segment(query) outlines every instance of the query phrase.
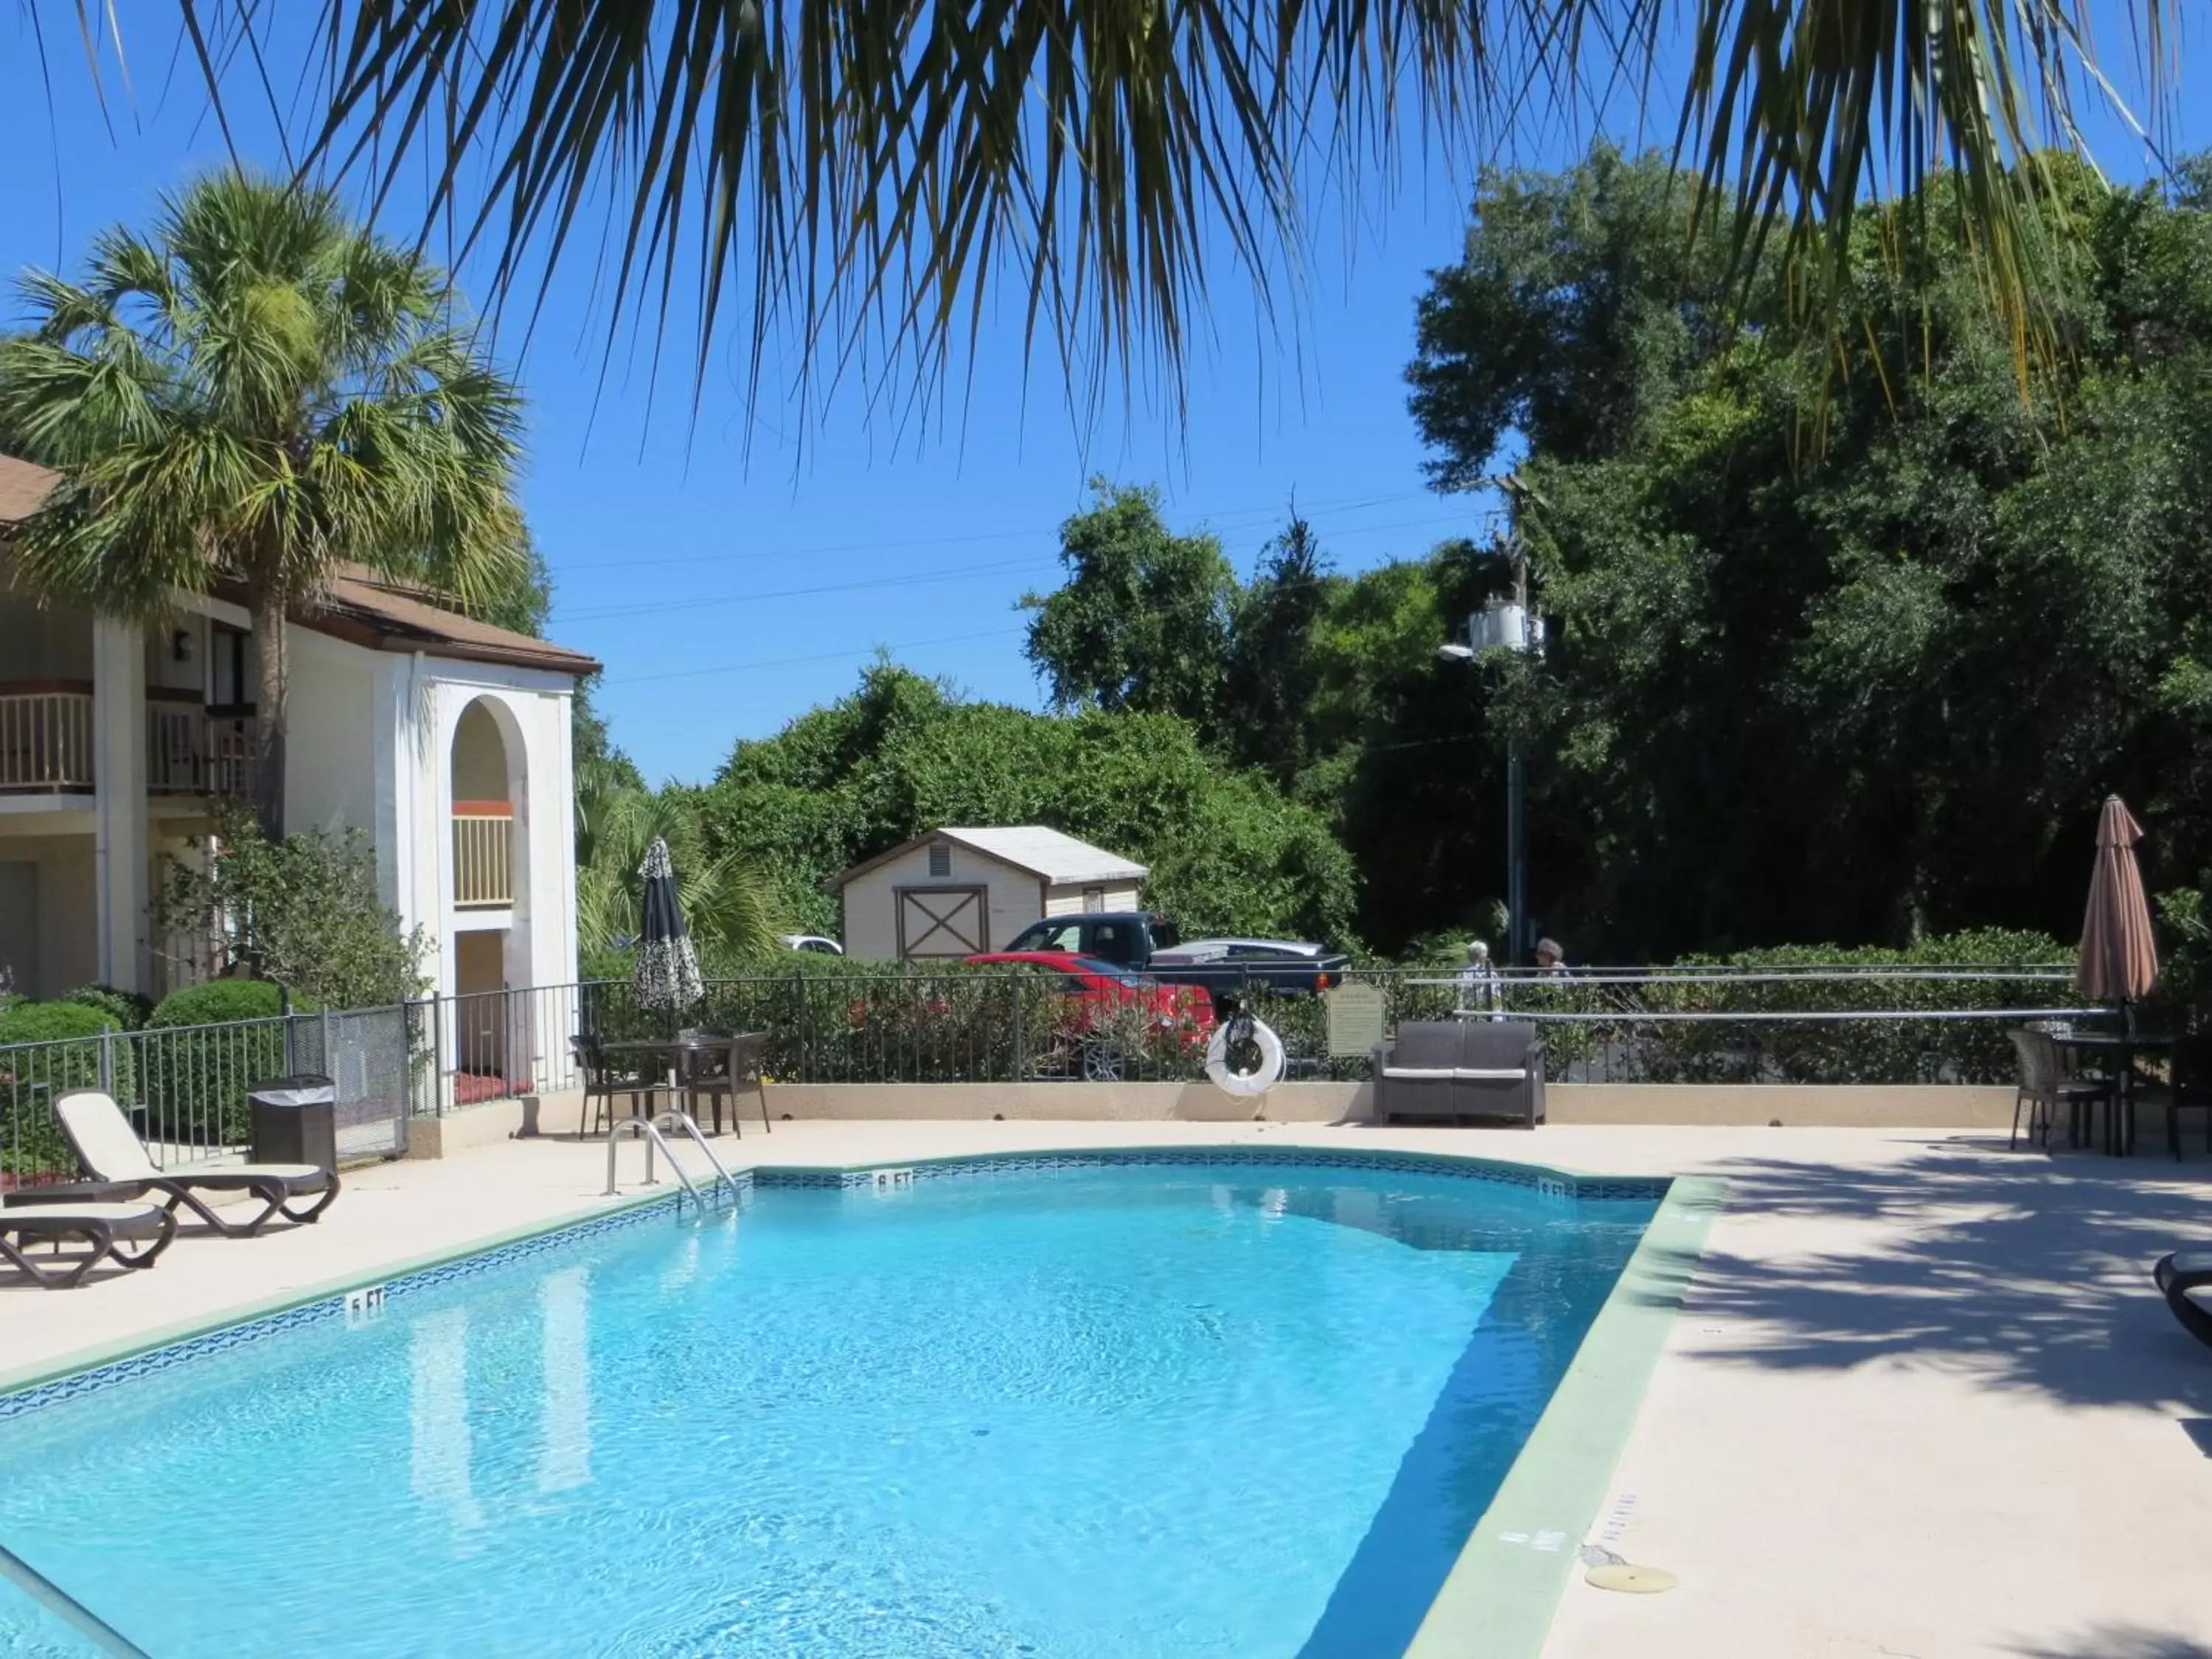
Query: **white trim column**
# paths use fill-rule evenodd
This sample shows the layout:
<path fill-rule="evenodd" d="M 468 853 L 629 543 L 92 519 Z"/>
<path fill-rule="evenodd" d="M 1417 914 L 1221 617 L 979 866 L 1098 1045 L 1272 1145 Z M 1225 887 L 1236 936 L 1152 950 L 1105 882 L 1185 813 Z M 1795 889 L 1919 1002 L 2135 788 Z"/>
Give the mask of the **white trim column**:
<path fill-rule="evenodd" d="M 96 617 L 94 631 L 95 826 L 95 884 L 98 900 L 100 980 L 123 989 L 137 991 L 144 985 L 149 894 L 145 646 L 143 628 L 136 623 Z"/>

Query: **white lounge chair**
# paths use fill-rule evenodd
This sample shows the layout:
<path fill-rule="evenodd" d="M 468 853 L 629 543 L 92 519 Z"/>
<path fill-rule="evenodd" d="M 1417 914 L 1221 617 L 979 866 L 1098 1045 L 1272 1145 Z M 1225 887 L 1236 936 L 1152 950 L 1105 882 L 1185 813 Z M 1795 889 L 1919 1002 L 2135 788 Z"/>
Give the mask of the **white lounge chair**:
<path fill-rule="evenodd" d="M 172 1241 L 177 1225 L 172 1214 L 157 1204 L 146 1200 L 117 1203 L 58 1202 L 51 1205 L 23 1202 L 20 1192 L 13 1206 L 0 1194 L 0 1258 L 47 1290 L 74 1287 L 105 1259 L 129 1270 L 149 1267 Z M 22 1247 L 35 1243 L 61 1244 L 81 1240 L 86 1248 L 82 1255 L 55 1255 L 42 1265 L 27 1257 Z M 146 1247 L 128 1251 L 126 1243 Z"/>
<path fill-rule="evenodd" d="M 314 1222 L 337 1196 L 340 1184 L 337 1173 L 308 1164 L 215 1165 L 168 1174 L 155 1166 L 113 1099 L 100 1091 L 79 1091 L 62 1096 L 53 1108 L 64 1133 L 85 1169 L 102 1182 L 131 1183 L 169 1195 L 167 1210 L 173 1216 L 179 1205 L 187 1206 L 204 1221 L 227 1237 L 252 1237 L 279 1212 L 294 1223 Z M 264 1201 L 264 1210 L 246 1225 L 227 1221 L 198 1197 L 196 1193 L 248 1191 Z M 319 1194 L 317 1201 L 303 1212 L 291 1207 L 295 1200 Z"/>

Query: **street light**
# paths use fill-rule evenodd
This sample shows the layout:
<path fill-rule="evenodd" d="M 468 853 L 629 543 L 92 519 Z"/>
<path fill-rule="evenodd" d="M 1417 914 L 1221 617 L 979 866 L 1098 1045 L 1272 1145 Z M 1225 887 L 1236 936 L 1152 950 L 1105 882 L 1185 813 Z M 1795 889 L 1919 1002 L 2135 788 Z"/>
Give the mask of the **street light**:
<path fill-rule="evenodd" d="M 1458 662 L 1475 662 L 1484 649 L 1503 649 L 1522 654 L 1534 650 L 1544 638 L 1542 619 L 1531 616 L 1528 606 L 1526 551 L 1517 537 L 1506 543 L 1504 556 L 1510 562 L 1513 579 L 1510 594 L 1492 598 L 1468 618 L 1468 642 L 1449 641 L 1437 647 L 1438 658 Z M 1507 793 L 1507 908 L 1506 954 L 1508 963 L 1522 962 L 1528 942 L 1526 888 L 1525 803 L 1523 764 L 1517 732 L 1509 732 Z"/>

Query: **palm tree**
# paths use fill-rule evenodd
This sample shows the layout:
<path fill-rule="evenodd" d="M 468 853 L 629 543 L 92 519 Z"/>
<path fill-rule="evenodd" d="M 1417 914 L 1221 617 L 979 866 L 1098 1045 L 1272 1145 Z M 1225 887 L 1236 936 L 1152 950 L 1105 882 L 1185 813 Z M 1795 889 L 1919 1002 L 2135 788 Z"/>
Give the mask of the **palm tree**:
<path fill-rule="evenodd" d="M 1159 365 L 1178 386 L 1185 338 L 1224 255 L 1268 289 L 1300 269 L 1313 204 L 1336 197 L 1353 213 L 1431 143 L 1458 156 L 1516 129 L 1566 122 L 1593 87 L 1647 88 L 1664 40 L 1687 43 L 1675 143 L 1745 265 L 1774 232 L 1807 268 L 1790 292 L 1832 301 L 1840 290 L 1854 210 L 1869 194 L 1929 185 L 1968 232 L 2018 346 L 2038 327 L 2030 283 L 2045 146 L 2078 147 L 2074 93 L 2119 101 L 2091 48 L 2091 21 L 2137 49 L 2155 135 L 2180 46 L 2173 0 L 319 0 L 313 77 L 325 100 L 307 164 L 367 162 L 388 185 L 428 160 L 434 218 L 459 207 L 470 242 L 488 233 L 500 246 L 500 287 L 542 252 L 557 259 L 586 212 L 608 212 L 617 305 L 665 311 L 682 264 L 693 264 L 702 368 L 728 291 L 743 303 L 755 370 L 778 329 L 792 324 L 830 376 L 915 355 L 923 387 L 957 337 L 1006 325 L 983 301 L 994 281 L 1012 285 L 1030 342 L 1048 338 L 1078 380 Z M 179 0 L 219 109 L 222 64 L 263 68 L 272 49 L 262 0 Z M 80 26 L 96 30 L 100 7 L 74 0 Z M 458 201 L 480 178 L 490 183 L 481 202 Z"/>
<path fill-rule="evenodd" d="M 673 859 L 685 921 L 696 946 L 711 960 L 766 953 L 775 948 L 776 931 L 764 890 L 750 866 L 732 853 L 710 856 L 705 850 L 696 818 L 674 791 L 651 792 L 621 776 L 619 764 L 600 757 L 579 760 L 575 778 L 578 934 L 585 953 L 623 948 L 637 937 L 642 924 L 642 882 L 637 871 L 654 838 L 666 840 Z"/>
<path fill-rule="evenodd" d="M 416 256 L 355 228 L 330 194 L 224 171 L 167 200 L 149 237 L 117 228 L 97 237 L 82 282 L 34 270 L 19 285 L 34 318 L 30 333 L 0 342 L 0 427 L 64 478 L 16 541 L 19 574 L 34 594 L 120 615 L 159 615 L 179 592 L 238 591 L 251 613 L 257 665 L 258 817 L 266 836 L 282 837 L 289 655 L 284 626 L 349 561 L 480 604 L 527 578 L 521 518 L 513 495 L 521 410 L 519 392 L 480 353 L 442 274 Z"/>

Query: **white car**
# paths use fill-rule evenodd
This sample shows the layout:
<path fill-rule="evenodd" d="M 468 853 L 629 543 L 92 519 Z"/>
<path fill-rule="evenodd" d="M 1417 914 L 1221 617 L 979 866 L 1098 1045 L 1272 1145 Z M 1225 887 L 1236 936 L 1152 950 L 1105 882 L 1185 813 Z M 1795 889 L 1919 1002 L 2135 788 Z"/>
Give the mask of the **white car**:
<path fill-rule="evenodd" d="M 836 940 L 823 936 L 796 933 L 779 936 L 780 942 L 788 950 L 841 956 L 844 953 L 842 945 Z"/>

